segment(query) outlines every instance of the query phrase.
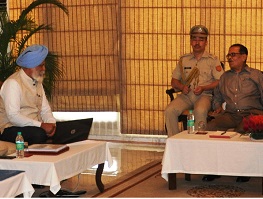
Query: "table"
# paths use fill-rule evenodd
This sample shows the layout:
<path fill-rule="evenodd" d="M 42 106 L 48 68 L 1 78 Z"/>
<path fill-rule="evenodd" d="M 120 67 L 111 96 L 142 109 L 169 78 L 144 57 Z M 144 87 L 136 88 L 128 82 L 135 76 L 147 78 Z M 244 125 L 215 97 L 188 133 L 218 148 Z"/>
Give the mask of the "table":
<path fill-rule="evenodd" d="M 28 180 L 26 176 L 24 171 L 10 170 L 0 170 L 0 197 L 3 198 L 13 198 L 23 193 L 23 196 L 26 198 L 32 197 L 33 194 L 35 190 L 34 189 Z"/>
<path fill-rule="evenodd" d="M 4 160 L 0 160 L 0 169 L 19 170 L 24 170 L 31 184 L 36 184 L 41 185 L 50 186 L 50 191 L 55 194 L 61 189 L 60 181 L 73 177 L 78 174 L 95 165 L 99 164 L 98 168 L 96 172 L 96 183 L 100 191 L 104 191 L 104 186 L 101 181 L 101 175 L 103 171 L 104 163 L 106 161 L 108 161 L 110 167 L 112 164 L 112 158 L 108 147 L 108 143 L 103 141 L 98 141 L 86 140 L 84 141 L 67 144 L 70 149 L 67 151 L 58 155 L 35 155 L 21 159 Z"/>
<path fill-rule="evenodd" d="M 188 134 L 186 130 L 167 139 L 162 163 L 162 177 L 168 181 L 169 189 L 176 189 L 176 173 L 205 174 L 223 175 L 232 176 L 238 176 L 263 177 L 263 145 L 263 141 L 251 141 L 248 136 L 241 136 L 238 134 L 231 138 L 209 138 L 209 133 L 205 135 Z M 263 178 L 262 179 L 262 187 L 263 185 Z M 263 188 L 262 193 L 263 195 Z"/>

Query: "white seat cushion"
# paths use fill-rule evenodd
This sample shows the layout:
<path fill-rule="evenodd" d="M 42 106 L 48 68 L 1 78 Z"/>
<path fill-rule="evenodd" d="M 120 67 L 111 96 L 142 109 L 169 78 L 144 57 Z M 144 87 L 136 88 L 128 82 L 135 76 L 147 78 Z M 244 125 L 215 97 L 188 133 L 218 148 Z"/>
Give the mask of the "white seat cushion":
<path fill-rule="evenodd" d="M 2 156 L 7 154 L 8 148 L 6 144 L 4 143 L 6 142 L 0 141 L 0 155 Z"/>
<path fill-rule="evenodd" d="M 14 153 L 16 151 L 16 147 L 14 143 L 3 141 L 0 140 L 0 155 L 8 155 Z"/>

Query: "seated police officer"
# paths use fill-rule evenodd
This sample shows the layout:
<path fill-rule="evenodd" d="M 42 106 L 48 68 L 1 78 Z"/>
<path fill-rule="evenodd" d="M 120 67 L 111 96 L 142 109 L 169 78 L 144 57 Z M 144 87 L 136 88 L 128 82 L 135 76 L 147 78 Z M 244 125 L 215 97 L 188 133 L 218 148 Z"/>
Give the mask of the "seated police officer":
<path fill-rule="evenodd" d="M 181 91 L 174 100 L 169 103 L 164 112 L 165 116 L 165 121 L 167 129 L 168 137 L 179 133 L 178 118 L 184 110 L 194 109 L 195 121 L 195 125 L 202 121 L 206 124 L 207 119 L 207 115 L 211 108 L 212 91 L 218 84 L 220 76 L 222 75 L 224 71 L 218 58 L 215 56 L 205 51 L 205 49 L 208 43 L 207 39 L 208 35 L 208 30 L 205 26 L 201 25 L 196 25 L 191 28 L 190 33 L 190 43 L 192 47 L 193 52 L 181 56 L 177 65 L 172 74 L 171 85 L 175 90 Z"/>

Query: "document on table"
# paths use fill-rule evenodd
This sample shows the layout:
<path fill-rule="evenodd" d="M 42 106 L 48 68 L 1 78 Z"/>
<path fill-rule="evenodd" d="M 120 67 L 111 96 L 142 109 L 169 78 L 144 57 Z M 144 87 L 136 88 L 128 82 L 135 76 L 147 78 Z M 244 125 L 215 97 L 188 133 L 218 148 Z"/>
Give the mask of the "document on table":
<path fill-rule="evenodd" d="M 210 138 L 231 138 L 235 136 L 236 134 L 237 136 L 237 132 L 229 131 L 218 131 L 214 132 L 211 132 L 209 135 Z"/>

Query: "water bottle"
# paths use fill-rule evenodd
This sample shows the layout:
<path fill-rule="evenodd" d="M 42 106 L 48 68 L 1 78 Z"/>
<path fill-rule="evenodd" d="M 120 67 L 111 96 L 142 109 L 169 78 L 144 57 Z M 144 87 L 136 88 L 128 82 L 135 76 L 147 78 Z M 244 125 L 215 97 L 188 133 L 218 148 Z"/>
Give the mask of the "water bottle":
<path fill-rule="evenodd" d="M 18 132 L 17 135 L 15 142 L 16 140 L 16 158 L 23 158 L 24 156 L 24 140 L 22 135 L 21 132 Z"/>
<path fill-rule="evenodd" d="M 187 117 L 187 126 L 188 134 L 193 134 L 195 130 L 194 122 L 195 123 L 194 117 L 193 110 L 189 110 L 189 113 Z"/>

